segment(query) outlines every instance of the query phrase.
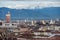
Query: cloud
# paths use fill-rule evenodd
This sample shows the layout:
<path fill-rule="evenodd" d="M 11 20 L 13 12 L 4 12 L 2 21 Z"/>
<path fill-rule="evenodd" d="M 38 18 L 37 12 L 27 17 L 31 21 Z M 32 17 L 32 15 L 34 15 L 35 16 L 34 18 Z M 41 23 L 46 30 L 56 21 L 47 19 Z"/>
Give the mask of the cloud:
<path fill-rule="evenodd" d="M 1 1 L 60 1 L 60 0 L 0 0 Z"/>
<path fill-rule="evenodd" d="M 40 5 L 38 6 L 42 8 L 49 7 L 60 7 L 60 2 L 43 2 L 45 3 L 41 2 L 43 3 L 39 3 Z"/>
<path fill-rule="evenodd" d="M 48 2 L 45 1 L 41 2 L 43 1 L 39 2 L 41 1 L 38 2 L 34 1 L 36 2 L 32 1 L 0 1 L 0 7 L 5 7 L 12 8 L 21 9 L 25 8 L 25 9 L 29 8 L 30 9 L 38 8 L 39 6 L 39 8 L 52 7 L 60 7 L 60 2 L 52 2 L 46 1 Z"/>

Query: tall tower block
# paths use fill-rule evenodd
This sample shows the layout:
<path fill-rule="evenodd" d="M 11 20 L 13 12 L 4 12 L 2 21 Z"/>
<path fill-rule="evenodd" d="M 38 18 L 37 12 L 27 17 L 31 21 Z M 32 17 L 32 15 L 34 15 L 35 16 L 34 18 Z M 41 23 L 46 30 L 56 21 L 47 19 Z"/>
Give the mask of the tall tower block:
<path fill-rule="evenodd" d="M 6 22 L 9 23 L 10 21 L 10 13 L 9 11 L 7 15 L 6 13 Z"/>

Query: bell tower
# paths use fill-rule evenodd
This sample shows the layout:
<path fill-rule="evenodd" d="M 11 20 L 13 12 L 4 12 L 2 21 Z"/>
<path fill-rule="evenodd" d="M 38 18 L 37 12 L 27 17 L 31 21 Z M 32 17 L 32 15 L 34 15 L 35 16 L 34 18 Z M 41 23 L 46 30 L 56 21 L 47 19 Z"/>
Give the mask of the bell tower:
<path fill-rule="evenodd" d="M 9 23 L 10 21 L 10 13 L 9 10 L 7 15 L 6 13 L 6 22 Z"/>

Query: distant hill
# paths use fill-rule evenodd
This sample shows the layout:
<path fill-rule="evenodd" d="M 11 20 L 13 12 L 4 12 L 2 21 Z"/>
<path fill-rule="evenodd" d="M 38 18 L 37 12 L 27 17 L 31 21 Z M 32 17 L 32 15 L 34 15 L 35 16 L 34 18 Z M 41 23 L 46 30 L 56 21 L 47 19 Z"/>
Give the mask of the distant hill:
<path fill-rule="evenodd" d="M 30 19 L 32 18 L 33 19 L 55 19 L 59 18 L 60 20 L 60 7 L 50 7 L 41 9 L 37 8 L 39 9 L 14 9 L 2 7 L 1 9 L 0 7 L 0 19 L 5 19 L 5 16 L 8 12 L 9 10 L 11 14 L 11 19 L 28 19 L 26 18 Z"/>

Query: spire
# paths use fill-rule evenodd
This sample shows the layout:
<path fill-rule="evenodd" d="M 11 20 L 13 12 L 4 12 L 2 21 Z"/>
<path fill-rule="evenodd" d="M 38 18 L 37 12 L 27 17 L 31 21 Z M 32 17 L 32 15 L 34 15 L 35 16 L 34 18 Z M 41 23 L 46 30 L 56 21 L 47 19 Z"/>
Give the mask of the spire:
<path fill-rule="evenodd" d="M 50 24 L 54 24 L 56 22 L 51 19 L 50 22 Z"/>

